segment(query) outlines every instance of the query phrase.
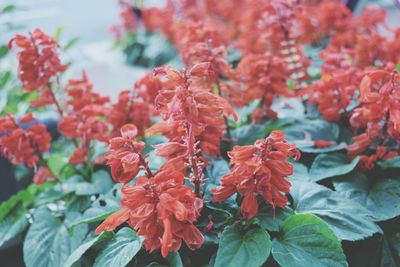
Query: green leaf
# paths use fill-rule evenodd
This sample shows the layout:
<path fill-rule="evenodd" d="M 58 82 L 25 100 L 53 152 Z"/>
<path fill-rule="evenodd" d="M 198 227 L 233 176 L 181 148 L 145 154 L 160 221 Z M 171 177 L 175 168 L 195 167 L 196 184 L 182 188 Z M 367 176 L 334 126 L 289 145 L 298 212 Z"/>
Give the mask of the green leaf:
<path fill-rule="evenodd" d="M 234 226 L 230 226 L 225 228 L 222 234 L 218 250 L 214 267 L 244 267 L 242 266 L 251 267 L 259 267 L 266 261 L 270 254 L 271 244 L 270 237 L 266 231 L 260 228 L 255 228 L 245 233 L 241 232 L 239 228 Z"/>
<path fill-rule="evenodd" d="M 112 188 L 113 184 L 110 175 L 104 170 L 100 170 L 92 174 L 92 182 L 82 182 L 78 180 L 68 180 L 66 184 L 62 187 L 69 192 L 74 191 L 76 195 L 81 196 L 91 195 L 98 194 L 103 194 L 107 192 Z"/>
<path fill-rule="evenodd" d="M 272 245 L 272 254 L 275 260 L 283 267 L 292 267 L 296 266 L 313 267 L 339 267 L 348 265 L 339 240 L 324 222 L 316 216 L 309 214 L 298 214 L 290 217 L 284 221 L 279 237 L 273 240 Z"/>
<path fill-rule="evenodd" d="M 254 144 L 255 140 L 262 139 L 266 137 L 266 130 L 264 125 L 255 124 L 253 125 L 244 125 L 238 128 L 232 130 L 232 137 L 236 144 L 239 145 L 247 145 Z"/>
<path fill-rule="evenodd" d="M 293 168 L 293 173 L 290 177 L 297 180 L 304 180 L 308 181 L 310 180 L 307 166 L 293 160 L 290 160 L 290 164 L 292 164 Z"/>
<path fill-rule="evenodd" d="M 141 249 L 142 243 L 141 239 L 137 235 L 135 231 L 128 227 L 124 227 L 116 233 L 113 239 L 109 241 L 108 245 L 104 249 L 95 260 L 93 267 L 123 267 L 127 265 L 139 251 Z"/>
<path fill-rule="evenodd" d="M 75 263 L 81 258 L 83 254 L 93 246 L 103 241 L 111 238 L 114 236 L 113 232 L 103 231 L 101 234 L 84 243 L 77 248 L 73 252 L 68 258 L 64 264 L 63 267 L 69 267 L 73 265 Z"/>
<path fill-rule="evenodd" d="M 6 56 L 8 53 L 9 52 L 8 47 L 7 45 L 0 45 L 0 59 Z"/>
<path fill-rule="evenodd" d="M 380 168 L 384 169 L 399 168 L 400 168 L 400 157 L 396 157 L 383 161 L 381 161 L 377 162 L 377 164 Z"/>
<path fill-rule="evenodd" d="M 69 231 L 73 231 L 76 226 L 83 224 L 87 224 L 102 221 L 106 219 L 110 215 L 121 208 L 120 202 L 119 198 L 113 195 L 113 191 L 114 192 L 118 190 L 115 186 L 108 194 L 100 196 L 95 202 L 93 202 L 92 206 L 84 212 L 82 216 L 77 218 L 71 225 Z"/>
<path fill-rule="evenodd" d="M 49 185 L 50 184 L 45 184 L 41 186 L 35 185 L 37 184 L 32 184 L 25 189 L 20 191 L 9 199 L 1 204 L 0 207 L 0 221 L 2 221 L 7 215 L 10 211 L 14 209 L 17 205 L 21 203 L 24 207 L 28 207 L 30 205 L 35 201 L 35 197 Z"/>
<path fill-rule="evenodd" d="M 0 247 L 6 242 L 17 236 L 27 228 L 29 224 L 26 215 L 28 214 L 27 213 L 26 209 L 21 206 L 17 207 L 15 211 L 4 219 L 0 221 Z"/>
<path fill-rule="evenodd" d="M 169 253 L 167 257 L 167 261 L 170 267 L 183 267 L 183 265 L 181 257 L 178 251 L 174 253 Z"/>
<path fill-rule="evenodd" d="M 13 11 L 16 10 L 17 7 L 15 5 L 11 4 L 9 4 L 2 8 L 1 13 L 8 13 Z"/>
<path fill-rule="evenodd" d="M 399 73 L 400 71 L 400 64 L 399 62 L 396 66 L 396 69 Z"/>
<path fill-rule="evenodd" d="M 279 98 L 281 99 L 276 99 L 272 105 L 272 109 L 276 112 L 277 112 L 279 120 L 280 119 L 285 119 L 289 118 L 296 119 L 300 119 L 304 118 L 305 114 L 305 110 L 304 106 L 302 102 L 299 98 Z"/>
<path fill-rule="evenodd" d="M 321 154 L 317 156 L 311 166 L 310 171 L 310 180 L 315 182 L 331 177 L 343 175 L 348 173 L 354 170 L 360 158 L 358 157 L 355 158 L 350 162 L 345 154 L 336 153 L 332 154 Z"/>
<path fill-rule="evenodd" d="M 211 195 L 210 190 L 215 187 L 219 185 L 221 180 L 222 176 L 230 172 L 230 170 L 228 162 L 222 159 L 218 160 L 219 159 L 212 159 L 214 160 L 210 160 L 210 161 L 206 168 L 206 173 L 207 181 L 206 183 L 207 187 L 206 194 L 210 199 Z"/>
<path fill-rule="evenodd" d="M 65 45 L 63 45 L 62 49 L 64 50 L 62 51 L 67 51 L 75 45 L 79 40 L 79 38 L 77 37 L 73 37 L 75 38 L 72 38 L 69 40 L 68 41 Z"/>
<path fill-rule="evenodd" d="M 82 226 L 77 228 L 73 236 L 70 236 L 67 230 L 68 221 L 63 221 L 56 217 L 46 208 L 39 208 L 34 215 L 34 221 L 27 234 L 23 245 L 24 261 L 27 267 L 47 267 L 62 266 L 69 256 L 81 243 L 87 231 L 87 227 Z"/>
<path fill-rule="evenodd" d="M 373 222 L 373 218 L 370 212 L 361 205 L 340 195 L 340 194 L 325 187 L 311 182 L 291 180 L 292 185 L 290 193 L 293 199 L 293 207 L 296 213 L 311 213 L 321 218 L 334 232 L 341 240 L 359 240 L 372 235 L 377 232 L 381 231 L 379 227 Z"/>
<path fill-rule="evenodd" d="M 308 147 L 309 146 L 302 146 L 298 147 L 301 152 L 308 153 L 326 153 L 330 152 L 339 151 L 345 149 L 347 145 L 346 143 L 342 142 L 336 145 L 331 146 L 322 148 L 318 148 L 314 147 L 314 142 L 312 142 L 312 146 Z"/>
<path fill-rule="evenodd" d="M 362 173 L 358 172 L 355 172 L 345 176 L 335 179 L 334 184 L 335 189 L 347 198 L 352 200 L 360 204 L 369 210 L 374 218 L 375 221 L 384 221 L 396 217 L 400 215 L 400 180 L 396 179 L 381 179 L 374 183 L 370 184 L 367 177 Z"/>
<path fill-rule="evenodd" d="M 49 169 L 53 175 L 57 178 L 60 178 L 62 169 L 67 165 L 68 165 L 68 158 L 66 157 L 64 157 L 58 154 L 56 154 L 46 157 L 47 167 L 48 165 Z"/>
<path fill-rule="evenodd" d="M 261 209 L 260 209 L 257 215 L 258 220 L 258 224 L 265 229 L 269 231 L 277 231 L 279 230 L 281 225 L 286 218 L 293 214 L 293 210 L 291 210 L 288 206 L 284 209 L 279 209 L 279 208 L 274 211 L 271 207 L 267 206 L 265 206 Z"/>
<path fill-rule="evenodd" d="M 339 137 L 340 130 L 338 125 L 327 121 L 318 119 L 314 120 L 304 119 L 305 120 L 300 120 L 293 124 L 284 128 L 283 130 L 285 134 L 286 139 L 291 143 L 293 143 L 300 147 L 314 145 L 309 141 L 321 140 L 332 141 L 336 142 Z"/>

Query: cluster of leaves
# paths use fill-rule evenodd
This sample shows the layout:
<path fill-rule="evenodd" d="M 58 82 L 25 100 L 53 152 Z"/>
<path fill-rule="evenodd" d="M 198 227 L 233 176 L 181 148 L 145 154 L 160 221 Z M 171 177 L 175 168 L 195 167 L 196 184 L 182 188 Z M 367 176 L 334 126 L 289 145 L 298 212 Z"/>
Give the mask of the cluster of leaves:
<path fill-rule="evenodd" d="M 384 23 L 384 10 L 368 9 L 359 17 L 353 16 L 340 1 L 277 1 L 239 0 L 233 6 L 230 0 L 168 1 L 165 7 L 138 8 L 127 1 L 121 1 L 123 24 L 114 28 L 122 40 L 144 30 L 170 40 L 180 57 L 183 70 L 161 65 L 137 81 L 131 90 L 122 91 L 116 104 L 94 92 L 85 73 L 80 80 L 69 80 L 63 87 L 61 76 L 67 67 L 60 61 L 57 41 L 37 29 L 28 35 L 17 35 L 9 44 L 16 50 L 19 63 L 18 73 L 25 91 L 37 92 L 30 106 L 54 109 L 59 113 L 58 129 L 63 135 L 61 140 L 51 142 L 46 130 L 30 113 L 18 119 L 10 114 L 0 119 L 0 147 L 2 154 L 14 162 L 34 169 L 34 183 L 0 205 L 0 245 L 19 235 L 24 236 L 24 259 L 26 266 L 260 266 L 395 266 L 399 264 L 398 222 L 400 215 L 399 102 L 400 76 L 395 69 L 398 59 L 398 31 L 394 31 L 393 39 L 380 36 L 377 26 Z M 312 62 L 306 56 L 311 46 L 319 46 L 323 63 L 318 68 L 319 75 L 311 75 L 307 68 Z M 101 143 L 110 145 L 105 155 Z"/>

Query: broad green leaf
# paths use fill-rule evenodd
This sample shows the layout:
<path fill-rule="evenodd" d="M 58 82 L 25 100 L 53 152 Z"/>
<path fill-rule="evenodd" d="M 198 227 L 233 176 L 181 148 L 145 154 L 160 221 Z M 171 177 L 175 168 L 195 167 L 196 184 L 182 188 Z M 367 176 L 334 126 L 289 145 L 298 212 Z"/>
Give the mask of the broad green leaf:
<path fill-rule="evenodd" d="M 176 253 L 169 253 L 166 259 L 170 267 L 183 267 L 183 263 L 181 258 L 179 252 L 174 252 Z"/>
<path fill-rule="evenodd" d="M 210 191 L 211 189 L 216 187 L 216 186 L 220 185 L 220 181 L 223 175 L 224 175 L 230 172 L 230 170 L 228 162 L 222 159 L 214 159 L 209 161 L 209 163 L 206 168 L 206 175 L 207 179 L 206 186 L 206 192 L 207 198 L 211 198 L 211 194 Z"/>
<path fill-rule="evenodd" d="M 355 172 L 345 176 L 335 179 L 334 184 L 335 189 L 347 198 L 359 203 L 370 211 L 375 221 L 384 221 L 396 217 L 400 215 L 400 179 L 381 179 L 370 185 L 368 179 L 363 173 Z"/>
<path fill-rule="evenodd" d="M 96 236 L 90 240 L 84 243 L 77 248 L 72 253 L 68 258 L 64 264 L 63 267 L 69 267 L 73 265 L 75 263 L 81 258 L 83 254 L 93 246 L 105 240 L 107 240 L 113 237 L 114 236 L 113 232 L 103 231 L 102 233 Z"/>
<path fill-rule="evenodd" d="M 24 261 L 27 267 L 47 267 L 62 266 L 69 256 L 82 242 L 87 231 L 87 227 L 81 226 L 75 229 L 74 235 L 70 236 L 67 229 L 68 221 L 63 221 L 59 218 L 54 216 L 47 208 L 39 208 L 34 215 L 34 220 L 27 234 L 23 245 Z"/>
<path fill-rule="evenodd" d="M 0 221 L 0 247 L 6 242 L 13 238 L 17 236 L 27 228 L 29 224 L 26 215 L 28 214 L 27 213 L 26 209 L 21 206 L 17 207 L 16 207 L 14 211 L 8 216 L 4 219 Z"/>
<path fill-rule="evenodd" d="M 355 169 L 356 166 L 359 161 L 359 157 L 355 158 L 350 162 L 345 154 L 336 153 L 334 154 L 321 154 L 317 156 L 311 166 L 310 171 L 310 180 L 315 182 L 331 177 L 343 175 L 348 173 Z"/>
<path fill-rule="evenodd" d="M 305 146 L 310 146 L 310 141 L 323 140 L 336 142 L 338 139 L 340 130 L 338 125 L 327 121 L 318 119 L 314 120 L 304 119 L 305 120 L 300 120 L 293 124 L 284 128 L 283 130 L 285 134 L 286 139 L 291 143 L 293 143 L 300 147 Z"/>
<path fill-rule="evenodd" d="M 293 199 L 293 208 L 295 212 L 300 214 L 305 213 L 311 213 L 321 218 L 333 231 L 341 240 L 360 240 L 372 235 L 377 232 L 381 231 L 379 227 L 373 222 L 373 218 L 370 212 L 364 207 L 356 202 L 343 197 L 342 195 L 323 186 L 312 182 L 300 181 L 291 180 L 292 185 L 290 193 Z"/>
<path fill-rule="evenodd" d="M 279 230 L 281 225 L 286 218 L 293 214 L 293 210 L 291 210 L 288 206 L 284 209 L 280 209 L 278 208 L 274 210 L 270 207 L 269 206 L 265 206 L 261 209 L 260 209 L 257 215 L 258 223 L 259 225 L 269 231 L 277 231 Z"/>
<path fill-rule="evenodd" d="M 117 190 L 115 187 L 111 192 L 105 195 L 100 196 L 95 202 L 93 202 L 92 206 L 85 211 L 82 216 L 77 218 L 70 226 L 70 231 L 73 231 L 76 226 L 83 224 L 87 224 L 102 221 L 106 219 L 110 215 L 121 208 L 119 198 L 113 195 L 113 192 Z"/>
<path fill-rule="evenodd" d="M 288 119 L 286 118 L 300 119 L 304 118 L 305 114 L 305 110 L 304 106 L 302 102 L 299 98 L 282 98 L 280 99 L 276 99 L 273 104 L 271 108 L 276 112 L 277 112 L 279 120 L 280 119 Z"/>
<path fill-rule="evenodd" d="M 293 168 L 293 173 L 290 177 L 297 180 L 304 180 L 308 181 L 310 180 L 307 166 L 304 165 L 298 162 L 291 160 L 290 159 L 290 164 L 292 164 Z"/>
<path fill-rule="evenodd" d="M 0 207 L 0 221 L 2 221 L 12 209 L 22 202 L 23 207 L 27 207 L 29 206 L 35 201 L 35 197 L 42 191 L 50 185 L 46 184 L 39 186 L 35 184 L 32 184 L 25 189 L 20 191 L 9 199 L 1 204 Z"/>
<path fill-rule="evenodd" d="M 348 265 L 339 240 L 325 223 L 317 217 L 311 214 L 296 214 L 286 219 L 283 224 L 279 235 L 272 243 L 272 254 L 275 260 L 283 267 L 292 267 L 296 266 L 303 267 L 339 267 Z"/>
<path fill-rule="evenodd" d="M 311 146 L 302 146 L 298 147 L 301 152 L 308 153 L 326 153 L 330 152 L 339 151 L 345 149 L 347 145 L 346 143 L 342 142 L 336 145 L 331 146 L 322 148 L 318 148 L 314 147 L 314 143 L 313 141 Z"/>
<path fill-rule="evenodd" d="M 74 191 L 76 195 L 80 196 L 84 196 L 98 194 L 103 194 L 107 192 L 112 188 L 113 184 L 110 175 L 105 170 L 100 170 L 92 174 L 92 182 L 79 181 L 79 179 L 75 180 L 70 178 L 63 186 L 64 191 L 70 192 Z"/>
<path fill-rule="evenodd" d="M 376 164 L 383 169 L 398 168 L 400 168 L 400 157 L 395 157 L 384 161 L 380 161 Z"/>
<path fill-rule="evenodd" d="M 104 250 L 99 254 L 94 263 L 93 267 L 123 267 L 127 265 L 139 251 L 141 249 L 142 243 L 141 239 L 137 235 L 135 231 L 128 227 L 124 227 L 117 232 L 112 240 L 110 240 Z"/>
<path fill-rule="evenodd" d="M 251 267 L 259 267 L 266 261 L 270 254 L 271 244 L 270 237 L 266 231 L 260 228 L 255 228 L 247 232 L 242 232 L 237 226 L 230 226 L 225 228 L 222 234 L 218 250 L 214 267 L 244 267 L 242 266 Z"/>
<path fill-rule="evenodd" d="M 252 125 L 244 125 L 231 131 L 232 137 L 232 138 L 238 146 L 239 145 L 249 145 L 253 144 L 256 140 L 265 138 L 267 133 L 266 128 L 264 125 L 256 124 Z"/>

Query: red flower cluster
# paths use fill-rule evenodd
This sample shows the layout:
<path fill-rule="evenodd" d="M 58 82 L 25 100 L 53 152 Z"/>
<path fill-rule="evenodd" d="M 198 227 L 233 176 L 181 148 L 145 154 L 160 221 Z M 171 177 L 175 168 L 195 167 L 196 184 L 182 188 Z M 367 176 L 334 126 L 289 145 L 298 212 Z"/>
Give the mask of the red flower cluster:
<path fill-rule="evenodd" d="M 121 10 L 119 14 L 121 21 L 121 25 L 113 25 L 110 30 L 114 33 L 116 40 L 120 40 L 125 32 L 126 33 L 128 34 L 134 32 L 137 27 L 137 18 L 132 5 L 129 0 L 118 0 Z"/>
<path fill-rule="evenodd" d="M 141 167 L 147 168 L 147 165 L 144 160 L 140 154 L 144 148 L 145 144 L 142 142 L 134 140 L 138 134 L 138 131 L 135 125 L 131 124 L 127 124 L 120 128 L 121 137 L 115 137 L 109 140 L 109 153 L 105 156 L 107 163 L 111 168 L 111 172 L 113 179 L 117 182 L 126 184 L 136 177 L 139 172 Z"/>
<path fill-rule="evenodd" d="M 318 43 L 324 38 L 332 36 L 336 33 L 345 31 L 348 26 L 349 28 L 351 21 L 351 12 L 341 1 L 333 0 L 324 0 L 322 1 L 318 1 L 318 4 L 313 3 L 305 4 L 303 7 L 302 12 L 297 12 L 295 14 L 299 31 L 298 35 L 301 41 L 305 43 Z"/>
<path fill-rule="evenodd" d="M 235 146 L 233 150 L 229 153 L 230 161 L 233 166 L 231 172 L 223 176 L 221 180 L 221 185 L 213 190 L 213 201 L 219 202 L 225 200 L 237 192 L 244 197 L 240 209 L 244 217 L 249 220 L 257 214 L 258 208 L 258 204 L 256 196 L 260 196 L 273 207 L 285 207 L 287 203 L 287 198 L 285 194 L 289 192 L 290 188 L 290 184 L 285 178 L 293 173 L 293 166 L 285 160 L 290 157 L 296 160 L 300 157 L 300 153 L 294 146 L 289 144 L 285 141 L 283 132 L 279 131 L 274 131 L 264 140 L 260 140 L 256 141 L 255 145 L 245 146 Z"/>
<path fill-rule="evenodd" d="M 130 187 L 126 185 L 122 188 L 122 210 L 112 215 L 96 229 L 96 234 L 106 230 L 112 230 L 124 222 L 127 221 L 131 227 L 138 231 L 138 235 L 143 236 L 145 248 L 150 252 L 160 248 L 163 257 L 167 256 L 169 252 L 178 252 L 183 240 L 191 250 L 198 249 L 204 241 L 204 238 L 199 230 L 193 224 L 199 216 L 202 206 L 202 201 L 196 197 L 190 188 L 184 185 L 184 176 L 181 172 L 162 171 L 157 173 L 154 177 L 139 177 L 134 186 Z"/>
<path fill-rule="evenodd" d="M 244 97 L 249 101 L 257 99 L 261 99 L 260 106 L 264 109 L 267 116 L 276 119 L 276 114 L 270 107 L 274 99 L 278 96 L 286 96 L 290 93 L 287 88 L 288 72 L 284 63 L 280 58 L 272 56 L 269 52 L 262 54 L 248 54 L 242 58 L 236 70 L 236 75 L 239 82 L 244 84 L 244 95 L 237 95 L 237 97 L 244 98 Z M 261 112 L 256 112 L 257 116 L 253 119 L 257 120 L 261 118 L 257 115 Z"/>
<path fill-rule="evenodd" d="M 46 166 L 38 166 L 39 164 L 43 164 L 43 162 L 38 163 L 42 158 L 43 153 L 49 151 L 50 147 L 51 137 L 45 126 L 37 123 L 30 112 L 29 114 L 20 119 L 19 123 L 30 125 L 25 129 L 20 126 L 12 115 L 8 115 L 0 119 L 0 148 L 1 154 L 10 160 L 14 164 L 22 164 L 35 169 L 34 183 L 40 184 L 45 181 L 53 178 L 50 172 Z"/>
<path fill-rule="evenodd" d="M 9 41 L 9 49 L 11 49 L 14 44 L 19 48 L 19 52 L 17 54 L 19 65 L 18 76 L 22 83 L 25 90 L 30 92 L 36 90 L 40 90 L 40 95 L 38 99 L 32 101 L 31 104 L 34 107 L 41 107 L 51 104 L 55 104 L 59 113 L 62 113 L 61 108 L 52 89 L 51 81 L 57 76 L 57 82 L 59 74 L 67 69 L 67 65 L 62 64 L 59 58 L 58 51 L 58 45 L 55 40 L 38 29 L 36 29 L 28 35 L 30 36 L 17 35 Z"/>
<path fill-rule="evenodd" d="M 38 29 L 36 29 L 28 35 L 30 36 L 17 35 L 9 41 L 9 46 L 10 50 L 14 44 L 21 50 L 18 52 L 19 68 L 18 75 L 23 84 L 24 90 L 31 91 L 39 89 L 49 84 L 52 77 L 66 70 L 67 66 L 62 64 L 59 58 L 57 48 L 58 50 L 58 45 L 55 40 Z"/>
<path fill-rule="evenodd" d="M 79 138 L 80 143 L 78 145 L 70 159 L 71 164 L 86 163 L 88 160 L 88 154 L 92 140 L 96 140 L 107 143 L 109 135 L 107 122 L 103 119 L 107 113 L 108 109 L 103 105 L 109 102 L 109 98 L 100 96 L 99 94 L 92 91 L 93 85 L 89 82 L 85 72 L 80 80 L 69 80 L 65 90 L 68 95 L 67 107 L 62 117 L 58 126 L 59 130 L 68 138 Z"/>
<path fill-rule="evenodd" d="M 394 45 L 394 41 L 379 34 L 378 29 L 378 25 L 384 25 L 386 14 L 382 9 L 374 8 L 365 9 L 359 17 L 355 16 L 351 16 L 350 12 L 341 4 L 334 1 L 326 1 L 318 7 L 326 11 L 324 18 L 319 18 L 321 25 L 326 25 L 323 27 L 318 27 L 327 35 L 332 35 L 331 40 L 327 48 L 322 51 L 320 55 L 324 61 L 321 67 L 321 79 L 315 82 L 309 87 L 299 93 L 309 96 L 311 103 L 317 104 L 319 110 L 325 119 L 335 121 L 337 121 L 343 117 L 348 118 L 350 114 L 352 105 L 355 101 L 356 95 L 360 83 L 364 73 L 375 66 L 382 66 L 384 62 L 387 67 L 398 62 L 398 45 Z M 342 25 L 342 21 L 347 23 Z M 336 9 L 336 12 L 330 12 Z M 338 20 L 339 16 L 342 20 Z"/>
<path fill-rule="evenodd" d="M 160 133 L 169 138 L 170 142 L 161 146 L 157 146 L 158 154 L 166 157 L 171 166 L 176 170 L 182 170 L 186 165 L 188 153 L 187 149 L 192 150 L 195 145 L 199 142 L 199 147 L 202 151 L 211 156 L 219 155 L 220 151 L 219 147 L 225 127 L 223 115 L 228 116 L 231 114 L 235 115 L 232 108 L 225 99 L 212 93 L 205 88 L 198 86 L 197 80 L 208 76 L 209 63 L 201 63 L 194 66 L 189 70 L 184 72 L 180 72 L 169 67 L 163 67 L 155 70 L 155 74 L 162 74 L 166 80 L 164 83 L 165 87 L 159 93 L 156 99 L 156 107 L 165 121 L 156 124 L 149 128 L 147 132 L 151 134 L 156 134 Z"/>
<path fill-rule="evenodd" d="M 390 72 L 382 70 L 368 72 L 362 80 L 360 87 L 360 95 L 359 99 L 361 106 L 355 109 L 350 119 L 351 125 L 357 129 L 365 129 L 365 133 L 359 134 L 353 138 L 354 143 L 347 147 L 349 157 L 352 158 L 363 153 L 369 149 L 375 150 L 375 154 L 369 155 L 362 155 L 361 160 L 365 168 L 369 169 L 373 168 L 376 160 L 385 160 L 397 156 L 398 146 L 400 139 L 400 74 L 396 72 Z M 396 140 L 396 145 L 392 148 L 387 144 L 391 140 Z"/>
<path fill-rule="evenodd" d="M 143 137 L 145 129 L 151 125 L 151 115 L 155 113 L 153 102 L 162 86 L 162 82 L 151 74 L 148 74 L 136 82 L 134 89 L 122 91 L 119 95 L 118 102 L 112 105 L 107 118 L 113 127 L 111 137 L 119 135 L 119 129 L 125 124 L 131 123 L 137 126 L 138 130 L 138 135 Z"/>

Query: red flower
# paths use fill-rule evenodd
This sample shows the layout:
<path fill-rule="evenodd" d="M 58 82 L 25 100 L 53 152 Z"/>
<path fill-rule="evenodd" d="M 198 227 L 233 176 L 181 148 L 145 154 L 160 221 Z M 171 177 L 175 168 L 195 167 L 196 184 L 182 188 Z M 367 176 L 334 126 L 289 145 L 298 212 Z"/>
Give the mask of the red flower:
<path fill-rule="evenodd" d="M 108 103 L 108 97 L 103 97 L 92 91 L 93 85 L 89 82 L 85 72 L 80 80 L 69 80 L 65 90 L 67 92 L 69 99 L 68 98 L 66 109 L 62 116 L 58 127 L 61 133 L 67 137 L 72 138 L 76 138 L 80 141 L 70 160 L 71 164 L 85 163 L 89 160 L 87 157 L 92 139 L 102 142 L 107 142 L 109 134 L 108 131 L 108 125 L 104 118 L 106 116 L 108 109 L 104 104 Z"/>
<path fill-rule="evenodd" d="M 49 169 L 47 168 L 49 167 L 41 166 L 36 172 L 33 178 L 33 182 L 36 184 L 40 185 L 47 181 L 51 181 L 55 179 L 54 178 Z"/>
<path fill-rule="evenodd" d="M 366 131 L 352 138 L 354 143 L 347 147 L 349 157 L 352 158 L 365 152 L 369 149 L 376 150 L 375 155 L 363 156 L 361 163 L 365 163 L 363 167 L 369 169 L 373 167 L 376 160 L 389 158 L 397 155 L 397 151 L 391 151 L 384 145 L 393 139 L 397 144 L 400 140 L 400 95 L 399 91 L 400 87 L 400 75 L 396 72 L 390 72 L 382 70 L 368 72 L 363 79 L 360 86 L 360 95 L 359 100 L 361 105 L 355 109 L 350 119 L 351 125 L 357 129 L 363 129 Z M 375 148 L 374 144 L 381 144 Z"/>
<path fill-rule="evenodd" d="M 133 90 L 124 90 L 119 95 L 118 102 L 111 106 L 110 110 L 107 116 L 107 118 L 113 127 L 111 136 L 116 136 L 119 134 L 119 130 L 124 124 L 133 123 L 138 129 L 138 135 L 143 137 L 145 129 L 149 127 L 152 123 L 151 119 L 151 115 L 155 113 L 154 106 L 154 101 L 158 93 L 162 86 L 162 82 L 158 78 L 148 74 L 136 82 L 135 86 Z"/>
<path fill-rule="evenodd" d="M 286 66 L 282 60 L 273 56 L 268 52 L 261 54 L 250 54 L 243 57 L 240 62 L 236 70 L 236 73 L 238 81 L 244 84 L 245 88 L 244 93 L 237 97 L 245 98 L 249 101 L 257 99 L 261 99 L 264 107 L 265 107 L 265 112 L 269 117 L 276 118 L 276 114 L 270 107 L 274 99 L 279 96 L 285 96 L 291 94 L 287 87 L 288 73 Z"/>
<path fill-rule="evenodd" d="M 287 202 L 287 198 L 285 194 L 289 192 L 290 188 L 290 184 L 285 178 L 293 173 L 293 168 L 291 164 L 285 161 L 289 156 L 297 160 L 300 156 L 299 152 L 294 145 L 290 145 L 285 141 L 283 132 L 279 131 L 274 131 L 264 140 L 260 140 L 256 141 L 255 145 L 247 146 L 235 146 L 233 150 L 228 154 L 233 165 L 231 172 L 223 176 L 221 180 L 221 185 L 212 190 L 213 196 L 213 201 L 219 202 L 228 198 L 232 195 L 237 192 L 243 196 L 243 200 L 241 206 L 241 211 L 244 217 L 249 220 L 257 214 L 258 208 L 258 204 L 256 196 L 260 196 L 274 208 L 277 206 L 282 208 L 286 206 Z"/>
<path fill-rule="evenodd" d="M 7 115 L 6 117 L 0 118 L 0 133 L 2 134 L 0 137 L 0 150 L 1 154 L 10 160 L 14 164 L 23 164 L 30 168 L 34 168 L 35 174 L 33 180 L 36 184 L 41 184 L 46 181 L 54 179 L 52 175 L 46 166 L 39 166 L 44 163 L 42 157 L 43 153 L 49 151 L 50 147 L 51 137 L 45 126 L 37 123 L 30 112 L 20 119 L 20 123 L 34 124 L 25 129 L 18 125 L 15 119 L 12 115 Z"/>
<path fill-rule="evenodd" d="M 174 172 L 167 171 L 158 173 L 150 179 L 145 177 L 139 177 L 135 185 L 131 187 L 125 185 L 122 189 L 122 210 L 112 215 L 95 230 L 97 234 L 105 230 L 112 230 L 124 222 L 127 221 L 131 227 L 138 231 L 138 235 L 143 236 L 145 248 L 150 252 L 160 248 L 163 257 L 167 256 L 169 252 L 178 252 L 183 240 L 191 250 L 198 249 L 204 241 L 204 238 L 199 230 L 193 224 L 199 216 L 200 211 L 202 207 L 202 201 L 196 197 L 190 188 L 184 185 L 184 175 L 179 172 Z"/>
<path fill-rule="evenodd" d="M 14 44 L 21 50 L 18 52 L 19 68 L 18 75 L 23 84 L 24 89 L 28 91 L 32 91 L 43 87 L 49 84 L 51 79 L 59 73 L 66 70 L 67 66 L 62 64 L 59 58 L 57 48 L 58 50 L 58 45 L 55 40 L 38 29 L 36 29 L 28 35 L 30 36 L 16 35 L 9 43 L 10 50 Z"/>
<path fill-rule="evenodd" d="M 1 153 L 10 160 L 13 164 L 24 164 L 30 167 L 35 167 L 37 162 L 41 158 L 43 153 L 49 150 L 50 147 L 51 137 L 45 126 L 37 123 L 32 116 L 33 115 L 29 113 L 19 121 L 23 123 L 34 123 L 33 125 L 28 127 L 25 129 L 19 126 L 12 115 L 7 115 L 6 117 L 0 118 L 0 132 L 3 134 L 0 138 L 0 145 Z"/>
<path fill-rule="evenodd" d="M 127 124 L 120 128 L 121 137 L 116 137 L 112 138 L 109 142 L 109 153 L 105 156 L 107 163 L 111 168 L 111 173 L 113 178 L 116 182 L 127 183 L 134 179 L 139 172 L 141 167 L 148 167 L 140 154 L 144 147 L 144 142 L 134 140 L 138 133 L 136 126 L 132 124 Z"/>

